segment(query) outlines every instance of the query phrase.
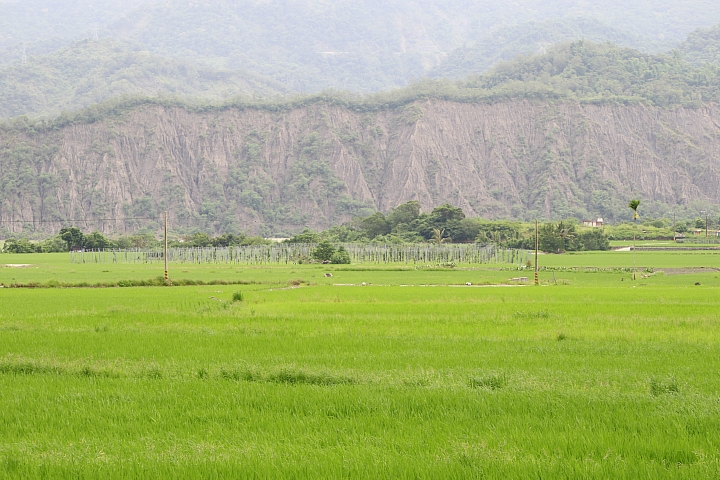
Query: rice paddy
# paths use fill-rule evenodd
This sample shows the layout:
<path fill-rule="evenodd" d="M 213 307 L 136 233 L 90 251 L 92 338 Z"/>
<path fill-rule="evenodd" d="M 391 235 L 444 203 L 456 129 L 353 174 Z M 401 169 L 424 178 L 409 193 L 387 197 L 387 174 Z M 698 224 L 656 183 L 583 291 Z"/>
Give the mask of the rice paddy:
<path fill-rule="evenodd" d="M 638 280 L 632 281 L 632 251 L 541 256 L 540 288 L 513 279 L 532 276 L 532 270 L 508 264 L 446 268 L 435 265 L 308 265 L 260 266 L 171 264 L 171 279 L 186 286 L 130 286 L 162 275 L 157 264 L 71 264 L 67 254 L 0 255 L 0 294 L 0 478 L 718 478 L 720 474 L 720 277 L 720 252 L 637 252 Z M 10 288 L 30 284 L 43 288 Z"/>

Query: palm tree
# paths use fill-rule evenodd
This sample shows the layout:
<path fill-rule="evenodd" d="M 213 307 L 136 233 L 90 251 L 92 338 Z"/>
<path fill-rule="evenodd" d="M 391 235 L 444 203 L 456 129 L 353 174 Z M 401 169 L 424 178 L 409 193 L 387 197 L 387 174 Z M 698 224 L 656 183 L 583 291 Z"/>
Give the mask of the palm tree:
<path fill-rule="evenodd" d="M 570 225 L 566 224 L 562 221 L 560 221 L 557 227 L 557 234 L 560 239 L 560 248 L 558 249 L 558 253 L 564 252 L 566 249 L 566 243 L 574 237 L 574 228 Z"/>
<path fill-rule="evenodd" d="M 635 254 L 636 246 L 636 236 L 637 226 L 636 222 L 639 217 L 637 210 L 640 204 L 640 199 L 634 199 L 629 202 L 628 207 L 633 210 L 634 231 L 633 240 L 633 261 L 634 265 L 633 270 L 633 280 L 637 279 L 636 278 L 636 252 Z"/>
<path fill-rule="evenodd" d="M 445 231 L 444 227 L 442 230 L 435 228 L 433 228 L 433 233 L 431 241 L 438 245 L 442 243 L 446 240 L 446 237 L 444 237 Z"/>

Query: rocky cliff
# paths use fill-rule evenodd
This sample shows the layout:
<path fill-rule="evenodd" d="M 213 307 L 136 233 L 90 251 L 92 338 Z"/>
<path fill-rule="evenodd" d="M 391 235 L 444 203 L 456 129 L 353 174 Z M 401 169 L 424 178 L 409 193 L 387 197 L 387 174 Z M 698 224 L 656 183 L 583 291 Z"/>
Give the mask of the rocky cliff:
<path fill-rule="evenodd" d="M 375 210 L 386 211 L 409 200 L 419 200 L 426 211 L 444 202 L 460 206 L 468 216 L 531 218 L 601 216 L 611 218 L 624 215 L 629 198 L 641 198 L 645 212 L 666 213 L 670 207 L 720 203 L 720 106 L 665 109 L 643 106 L 601 106 L 568 102 L 509 101 L 489 105 L 428 100 L 366 114 L 323 103 L 289 110 L 221 109 L 198 113 L 150 104 L 92 123 L 76 123 L 57 129 L 0 131 L 0 229 L 11 231 L 33 228 L 56 232 L 63 219 L 97 219 L 91 222 L 70 222 L 87 229 L 96 228 L 108 233 L 158 228 L 161 211 L 168 209 L 173 227 L 283 235 L 305 227 L 324 228 Z"/>

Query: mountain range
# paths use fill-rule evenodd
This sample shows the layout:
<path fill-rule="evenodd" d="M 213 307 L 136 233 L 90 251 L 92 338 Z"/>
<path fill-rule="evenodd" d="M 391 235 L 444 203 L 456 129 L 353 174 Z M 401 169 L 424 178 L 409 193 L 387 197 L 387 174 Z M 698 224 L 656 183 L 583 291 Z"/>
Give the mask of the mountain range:
<path fill-rule="evenodd" d="M 659 2 L 622 9 L 621 2 L 554 2 L 538 0 L 502 6 L 489 2 L 403 0 L 397 3 L 272 0 L 265 2 L 211 0 L 205 3 L 130 0 L 120 8 L 111 0 L 86 5 L 62 0 L 1 1 L 0 19 L 0 145 L 0 235 L 54 231 L 70 223 L 108 233 L 155 232 L 161 211 L 168 210 L 174 229 L 284 236 L 309 227 L 320 229 L 417 199 L 426 211 L 444 203 L 459 205 L 468 216 L 524 219 L 593 218 L 601 216 L 610 221 L 629 219 L 628 199 L 641 197 L 644 215 L 667 216 L 670 211 L 691 217 L 720 203 L 720 26 L 712 26 L 720 17 L 720 7 L 707 1 Z M 26 61 L 17 61 L 19 41 L 25 43 Z M 31 42 L 24 27 L 36 35 Z"/>

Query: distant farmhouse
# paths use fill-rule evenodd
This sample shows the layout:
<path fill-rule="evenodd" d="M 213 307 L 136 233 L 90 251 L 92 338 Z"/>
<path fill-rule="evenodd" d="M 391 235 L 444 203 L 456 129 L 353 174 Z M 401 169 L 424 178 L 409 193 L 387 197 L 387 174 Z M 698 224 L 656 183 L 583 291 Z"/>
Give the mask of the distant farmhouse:
<path fill-rule="evenodd" d="M 602 228 L 603 226 L 603 218 L 598 218 L 595 220 L 583 220 L 582 223 L 583 226 L 590 227 Z"/>

